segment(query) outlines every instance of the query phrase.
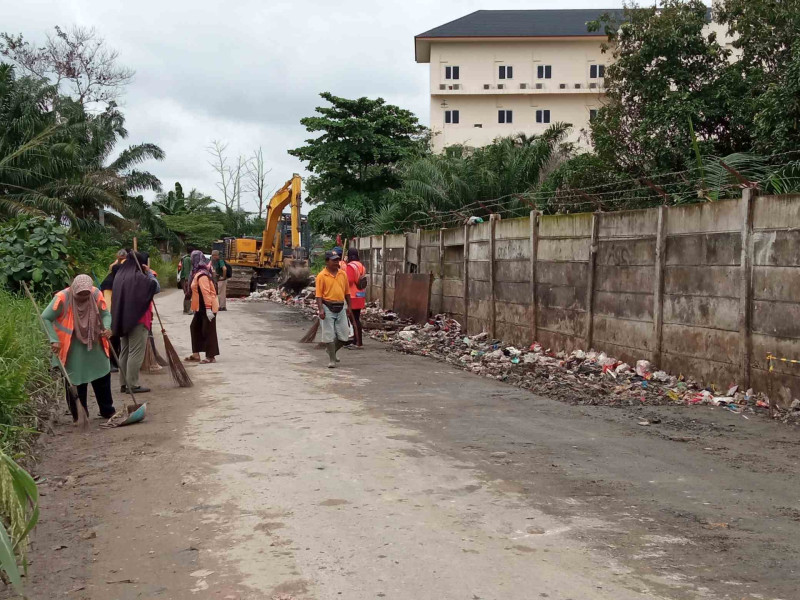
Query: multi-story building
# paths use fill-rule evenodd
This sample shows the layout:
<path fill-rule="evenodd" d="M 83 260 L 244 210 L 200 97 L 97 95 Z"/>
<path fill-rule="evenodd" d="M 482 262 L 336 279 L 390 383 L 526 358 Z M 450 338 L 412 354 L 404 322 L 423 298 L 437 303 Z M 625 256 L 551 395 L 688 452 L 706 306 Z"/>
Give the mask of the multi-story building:
<path fill-rule="evenodd" d="M 498 137 L 518 133 L 539 134 L 555 121 L 573 124 L 570 140 L 586 145 L 588 124 L 600 106 L 604 91 L 604 74 L 610 55 L 601 52 L 601 46 L 608 38 L 601 32 L 588 32 L 587 23 L 614 9 L 582 9 L 578 10 L 480 10 L 415 37 L 416 62 L 430 64 L 430 125 L 435 135 L 433 143 L 436 150 L 452 144 L 485 145 Z"/>
<path fill-rule="evenodd" d="M 588 32 L 588 23 L 607 13 L 622 19 L 621 9 L 579 9 L 575 10 L 480 10 L 414 37 L 416 62 L 430 64 L 430 126 L 434 133 L 433 146 L 438 152 L 447 145 L 460 144 L 480 147 L 499 137 L 518 133 L 541 134 L 551 123 L 564 122 L 573 125 L 569 139 L 585 147 L 589 146 L 588 125 L 603 102 L 605 69 L 612 55 L 601 52 L 601 45 L 608 40 L 604 32 Z M 710 8 L 708 30 L 716 30 L 719 40 L 732 50 L 731 39 L 726 37 L 724 28 L 713 23 Z"/>

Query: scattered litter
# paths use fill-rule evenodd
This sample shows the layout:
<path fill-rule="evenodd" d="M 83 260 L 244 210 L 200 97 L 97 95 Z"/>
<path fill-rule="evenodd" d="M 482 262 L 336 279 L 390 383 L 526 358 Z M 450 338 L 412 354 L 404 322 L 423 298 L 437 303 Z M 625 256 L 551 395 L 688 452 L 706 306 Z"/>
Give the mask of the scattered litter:
<path fill-rule="evenodd" d="M 436 315 L 423 324 L 417 324 L 371 302 L 361 312 L 361 324 L 371 338 L 389 344 L 392 350 L 414 355 L 429 356 L 475 374 L 503 382 L 573 404 L 617 406 L 700 405 L 715 407 L 738 414 L 747 419 L 746 412 L 767 414 L 770 399 L 763 393 L 755 393 L 752 389 L 742 392 L 739 385 L 731 385 L 724 395 L 713 387 L 703 388 L 698 382 L 654 368 L 648 360 L 637 360 L 634 367 L 603 352 L 578 349 L 571 352 L 554 351 L 535 342 L 528 347 L 519 348 L 491 338 L 486 331 L 466 336 L 459 322 L 443 314 Z M 246 302 L 270 301 L 298 308 L 309 318 L 316 318 L 315 288 L 312 284 L 294 297 L 279 289 L 260 290 L 245 298 Z M 784 406 L 790 405 L 789 410 L 777 407 L 774 418 L 787 422 L 800 423 L 800 400 L 790 401 L 784 397 Z M 649 420 L 641 426 L 656 424 L 658 420 Z"/>

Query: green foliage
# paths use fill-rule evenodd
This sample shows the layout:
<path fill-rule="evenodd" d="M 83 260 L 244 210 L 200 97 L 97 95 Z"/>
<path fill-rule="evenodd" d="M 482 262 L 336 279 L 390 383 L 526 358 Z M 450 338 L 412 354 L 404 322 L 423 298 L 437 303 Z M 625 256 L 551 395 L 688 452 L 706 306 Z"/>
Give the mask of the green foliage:
<path fill-rule="evenodd" d="M 416 223 L 436 221 L 438 213 L 450 213 L 460 210 L 463 221 L 470 216 L 486 216 L 493 212 L 505 214 L 531 208 L 522 200 L 523 195 L 536 189 L 548 167 L 562 159 L 571 151 L 571 146 L 562 144 L 571 126 L 559 123 L 551 126 L 540 136 L 517 136 L 497 139 L 492 144 L 474 149 L 461 146 L 448 147 L 442 155 L 431 155 L 410 159 L 399 164 L 397 170 L 401 183 L 399 188 L 390 192 L 386 202 L 376 211 L 367 227 L 374 233 L 412 229 Z M 441 220 L 437 226 L 445 226 Z"/>
<path fill-rule="evenodd" d="M 6 454 L 0 451 L 0 518 L 0 568 L 19 595 L 23 593 L 19 561 L 21 560 L 24 572 L 28 570 L 25 558 L 27 546 L 27 537 L 39 520 L 38 489 L 32 477 Z"/>
<path fill-rule="evenodd" d="M 59 395 L 59 385 L 50 375 L 50 355 L 49 346 L 32 305 L 27 298 L 14 295 L 0 288 L 0 451 L 13 455 L 24 451 L 30 432 L 37 427 L 37 406 Z"/>
<path fill-rule="evenodd" d="M 144 190 L 160 190 L 161 184 L 156 177 L 138 167 L 146 160 L 162 160 L 165 154 L 159 147 L 148 143 L 133 145 L 118 151 L 117 144 L 129 134 L 124 126 L 124 116 L 112 101 L 100 113 L 88 112 L 80 103 L 58 94 L 57 89 L 43 81 L 29 77 L 16 77 L 14 68 L 0 63 L 0 219 L 22 214 L 49 216 L 70 225 L 72 229 L 91 232 L 97 226 L 100 209 L 112 208 L 122 215 L 122 219 L 109 214 L 109 224 L 121 229 L 142 224 L 164 239 L 172 235 L 154 215 L 143 215 L 135 194 Z"/>
<path fill-rule="evenodd" d="M 758 110 L 755 116 L 755 129 L 756 147 L 763 152 L 788 152 L 800 149 L 800 42 L 795 42 L 793 52 L 786 65 L 758 99 Z"/>
<path fill-rule="evenodd" d="M 163 220 L 169 228 L 180 236 L 185 244 L 189 244 L 202 249 L 210 249 L 213 242 L 221 237 L 225 231 L 225 223 L 221 213 L 211 214 L 196 214 L 164 215 Z"/>
<path fill-rule="evenodd" d="M 13 290 L 19 289 L 19 282 L 23 281 L 30 282 L 37 293 L 50 293 L 64 288 L 69 280 L 66 239 L 66 230 L 51 220 L 40 218 L 20 218 L 14 222 L 10 222 L 0 229 L 0 286 L 6 286 Z"/>
<path fill-rule="evenodd" d="M 327 92 L 319 95 L 332 106 L 316 107 L 318 115 L 301 119 L 308 132 L 320 135 L 305 141 L 306 145 L 288 152 L 306 162 L 313 175 L 306 180 L 306 187 L 311 203 L 327 203 L 310 213 L 309 220 L 316 232 L 332 235 L 341 233 L 349 236 L 355 233 L 352 223 L 364 224 L 378 208 L 387 190 L 398 186 L 400 181 L 393 167 L 397 162 L 425 152 L 428 139 L 427 131 L 410 111 L 388 104 L 382 99 L 359 98 L 354 100 L 337 97 Z"/>
<path fill-rule="evenodd" d="M 623 24 L 615 24 L 608 15 L 591 25 L 591 30 L 606 24 L 614 60 L 606 69 L 606 103 L 590 126 L 596 152 L 607 163 L 626 171 L 644 173 L 682 170 L 691 151 L 689 121 L 692 118 L 698 143 L 704 154 L 722 155 L 749 147 L 752 116 L 742 109 L 741 98 L 745 83 L 735 72 L 729 63 L 730 51 L 720 44 L 714 33 L 705 33 L 707 6 L 699 0 L 664 0 L 656 7 L 625 9 Z"/>

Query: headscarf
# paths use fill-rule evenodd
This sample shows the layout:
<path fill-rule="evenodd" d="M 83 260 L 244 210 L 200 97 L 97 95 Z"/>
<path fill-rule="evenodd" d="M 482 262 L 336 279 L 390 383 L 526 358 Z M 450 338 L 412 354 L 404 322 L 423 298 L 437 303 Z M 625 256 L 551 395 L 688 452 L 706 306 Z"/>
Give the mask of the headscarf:
<path fill-rule="evenodd" d="M 126 261 L 120 266 L 113 279 L 112 328 L 114 335 L 125 336 L 137 325 L 148 309 L 157 289 L 157 282 L 148 276 L 141 270 L 140 265 L 145 265 L 147 261 L 146 254 L 130 252 Z"/>
<path fill-rule="evenodd" d="M 111 266 L 110 273 L 106 277 L 101 283 L 99 289 L 102 291 L 113 290 L 113 285 L 115 277 L 117 273 L 121 267 L 123 263 L 116 263 Z"/>
<path fill-rule="evenodd" d="M 194 250 L 191 254 L 192 271 L 189 279 L 190 283 L 193 281 L 195 276 L 199 273 L 207 274 L 210 278 L 212 274 L 210 261 L 205 257 L 202 251 L 198 250 Z"/>
<path fill-rule="evenodd" d="M 93 289 L 93 281 L 89 275 L 82 274 L 75 277 L 71 285 L 71 301 L 74 323 L 74 334 L 80 342 L 87 346 L 88 350 L 92 350 L 93 345 L 99 338 L 100 332 L 104 329 L 97 304 L 91 293 Z M 81 292 L 89 292 L 89 294 L 81 294 Z"/>

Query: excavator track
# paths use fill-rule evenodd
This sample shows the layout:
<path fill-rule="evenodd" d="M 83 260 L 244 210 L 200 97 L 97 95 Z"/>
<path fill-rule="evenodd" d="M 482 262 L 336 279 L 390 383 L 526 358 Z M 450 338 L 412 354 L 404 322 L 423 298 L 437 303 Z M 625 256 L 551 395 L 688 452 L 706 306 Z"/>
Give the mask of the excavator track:
<path fill-rule="evenodd" d="M 234 266 L 232 269 L 232 277 L 228 279 L 226 296 L 236 298 L 249 296 L 251 292 L 251 282 L 254 270 L 250 267 L 238 267 Z"/>

